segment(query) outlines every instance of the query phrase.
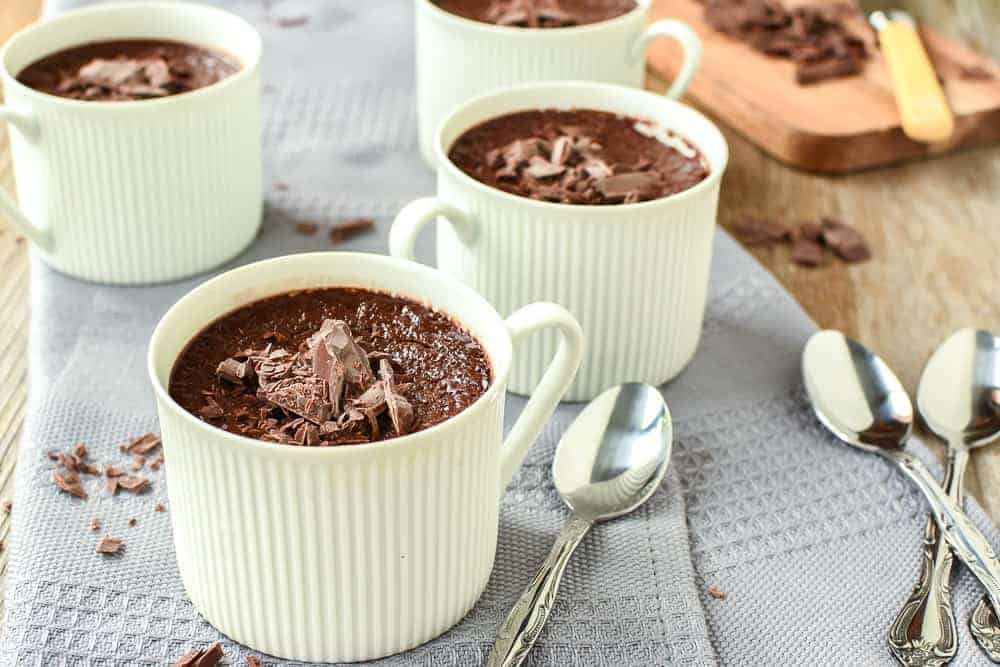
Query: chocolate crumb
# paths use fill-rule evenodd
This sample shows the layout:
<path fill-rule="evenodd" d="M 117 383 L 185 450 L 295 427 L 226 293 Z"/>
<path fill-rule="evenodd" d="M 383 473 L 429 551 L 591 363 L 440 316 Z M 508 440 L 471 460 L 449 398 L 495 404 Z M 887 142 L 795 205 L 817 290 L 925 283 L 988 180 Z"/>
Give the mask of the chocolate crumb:
<path fill-rule="evenodd" d="M 825 252 L 823 246 L 817 242 L 811 241 L 805 238 L 796 238 L 793 242 L 791 257 L 793 261 L 802 266 L 815 267 L 823 263 Z"/>
<path fill-rule="evenodd" d="M 727 594 L 714 585 L 710 585 L 707 591 L 710 596 L 716 599 L 721 600 L 726 600 Z"/>
<path fill-rule="evenodd" d="M 134 454 L 133 457 L 133 461 L 130 467 L 133 471 L 137 471 L 142 469 L 145 464 L 145 457 L 140 454 Z"/>
<path fill-rule="evenodd" d="M 124 546 L 124 543 L 121 539 L 113 538 L 106 533 L 97 544 L 96 551 L 103 554 L 118 554 Z"/>
<path fill-rule="evenodd" d="M 3 509 L 6 514 L 10 514 L 12 511 L 12 501 L 8 500 L 9 501 L 5 501 L 3 505 Z"/>
<path fill-rule="evenodd" d="M 747 217 L 732 226 L 732 230 L 743 243 L 750 246 L 763 245 L 769 246 L 788 239 L 790 235 L 788 228 L 783 224 L 768 219 L 751 217 Z"/>
<path fill-rule="evenodd" d="M 369 231 L 373 229 L 375 225 L 375 221 L 370 218 L 356 218 L 339 223 L 330 228 L 329 239 L 333 245 L 337 245 L 346 241 L 358 235 Z"/>
<path fill-rule="evenodd" d="M 273 185 L 274 190 L 281 192 L 285 192 L 289 190 L 288 184 L 281 182 L 275 182 Z"/>
<path fill-rule="evenodd" d="M 114 478 L 110 478 L 109 481 L 116 480 L 119 487 L 136 494 L 142 493 L 144 491 L 149 487 L 149 480 L 141 476 L 124 476 L 126 477 Z"/>
<path fill-rule="evenodd" d="M 131 517 L 127 522 L 130 527 L 134 527 L 137 523 L 137 519 L 135 517 Z"/>
<path fill-rule="evenodd" d="M 55 451 L 50 451 L 46 453 L 46 455 L 48 459 L 54 461 L 58 461 L 59 459 L 59 453 Z"/>
<path fill-rule="evenodd" d="M 173 667 L 215 667 L 224 656 L 224 652 L 220 643 L 216 642 L 213 646 L 191 650 L 177 661 L 173 663 Z"/>
<path fill-rule="evenodd" d="M 295 225 L 296 231 L 302 235 L 311 236 L 315 235 L 318 230 L 318 226 L 316 223 L 308 222 L 301 222 Z"/>
<path fill-rule="evenodd" d="M 82 499 L 87 499 L 88 495 L 83 488 L 78 474 L 70 471 L 63 473 L 57 471 L 53 471 L 52 476 L 54 481 L 59 489 L 64 492 Z"/>
<path fill-rule="evenodd" d="M 157 503 L 154 508 L 154 511 L 157 512 L 161 513 L 166 511 L 166 510 L 165 506 L 161 503 Z"/>
<path fill-rule="evenodd" d="M 262 663 L 260 659 L 255 656 L 248 656 L 246 659 L 247 667 L 262 667 Z"/>
<path fill-rule="evenodd" d="M 122 469 L 114 466 L 109 465 L 104 468 L 104 475 L 109 478 L 115 477 L 119 477 L 125 474 Z"/>
<path fill-rule="evenodd" d="M 823 225 L 817 221 L 802 221 L 795 231 L 796 237 L 805 239 L 815 243 L 823 243 Z"/>
<path fill-rule="evenodd" d="M 287 28 L 299 27 L 307 24 L 309 20 L 307 16 L 298 16 L 294 17 L 286 17 L 277 19 L 275 23 L 278 27 Z"/>
<path fill-rule="evenodd" d="M 108 477 L 106 480 L 106 489 L 110 495 L 116 495 L 119 484 L 118 483 L 119 477 L 115 476 L 116 477 Z"/>
<path fill-rule="evenodd" d="M 96 532 L 100 529 L 101 525 L 101 521 L 97 517 L 91 518 L 90 529 L 91 531 Z"/>
<path fill-rule="evenodd" d="M 994 74 L 985 68 L 979 65 L 967 65 L 961 67 L 959 74 L 959 79 L 970 81 L 990 81 L 996 78 Z"/>
<path fill-rule="evenodd" d="M 153 460 L 149 465 L 150 469 L 155 472 L 158 471 L 165 461 L 164 456 L 160 455 L 160 456 Z"/>
<path fill-rule="evenodd" d="M 88 451 L 86 447 L 83 443 L 79 443 L 73 447 L 72 453 L 75 457 L 80 460 L 86 459 L 88 456 Z"/>

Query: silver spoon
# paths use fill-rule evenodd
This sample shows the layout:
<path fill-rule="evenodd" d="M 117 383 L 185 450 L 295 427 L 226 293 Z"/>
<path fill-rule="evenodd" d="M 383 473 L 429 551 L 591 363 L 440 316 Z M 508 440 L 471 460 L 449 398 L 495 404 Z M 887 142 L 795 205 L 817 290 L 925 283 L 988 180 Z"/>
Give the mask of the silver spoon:
<path fill-rule="evenodd" d="M 989 332 L 967 328 L 957 331 L 940 345 L 925 365 L 917 390 L 917 407 L 928 427 L 948 443 L 947 465 L 943 485 L 951 498 L 962 505 L 964 474 L 969 457 L 969 449 L 987 444 L 1000 437 L 1000 416 L 992 405 L 991 393 L 1000 387 L 1000 341 Z M 922 568 L 918 582 L 890 629 L 889 640 L 890 648 L 902 664 L 913 667 L 947 664 L 957 653 L 957 630 L 950 597 L 950 577 L 953 561 L 951 550 L 941 537 L 933 518 L 929 516 L 925 532 Z M 973 634 L 992 659 L 1000 660 L 1000 626 L 985 598 L 969 622 Z"/>
<path fill-rule="evenodd" d="M 551 611 L 562 576 L 574 550 L 595 523 L 627 514 L 643 504 L 657 489 L 667 469 L 672 445 L 672 423 L 669 411 L 659 391 L 646 384 L 629 383 L 606 390 L 585 407 L 562 436 L 553 461 L 553 476 L 560 495 L 572 512 L 540 570 L 523 593 L 502 625 L 487 661 L 489 667 L 504 667 L 520 665 L 536 641 Z"/>
<path fill-rule="evenodd" d="M 876 453 L 895 463 L 925 495 L 940 530 L 957 555 L 984 586 L 994 608 L 1000 609 L 1000 563 L 988 542 L 959 506 L 939 485 L 921 461 L 903 450 L 912 430 L 913 410 L 909 398 L 896 377 L 884 362 L 858 343 L 835 331 L 820 331 L 810 338 L 803 353 L 803 377 L 814 411 L 821 422 L 843 442 L 867 452 Z"/>

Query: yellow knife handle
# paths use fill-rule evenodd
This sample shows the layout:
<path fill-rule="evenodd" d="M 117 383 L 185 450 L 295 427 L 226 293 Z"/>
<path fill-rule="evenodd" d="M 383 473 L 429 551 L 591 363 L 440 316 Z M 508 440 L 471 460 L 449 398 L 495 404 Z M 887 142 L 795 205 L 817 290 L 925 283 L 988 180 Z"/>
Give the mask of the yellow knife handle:
<path fill-rule="evenodd" d="M 909 138 L 926 143 L 936 143 L 945 141 L 952 135 L 954 128 L 954 119 L 943 91 L 912 20 L 899 20 L 895 18 L 877 24 L 879 44 L 890 69 L 903 130 Z"/>

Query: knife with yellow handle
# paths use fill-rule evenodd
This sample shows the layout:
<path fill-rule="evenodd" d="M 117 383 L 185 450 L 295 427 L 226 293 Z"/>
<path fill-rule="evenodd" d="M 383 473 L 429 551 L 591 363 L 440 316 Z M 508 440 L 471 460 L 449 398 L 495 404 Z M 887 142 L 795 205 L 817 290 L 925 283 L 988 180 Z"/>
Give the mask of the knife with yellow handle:
<path fill-rule="evenodd" d="M 925 50 L 913 18 L 902 10 L 892 10 L 887 13 L 882 11 L 873 12 L 868 19 L 877 32 L 879 44 L 890 70 L 904 133 L 913 140 L 925 143 L 938 143 L 948 140 L 954 131 L 954 119 L 934 69 Z"/>

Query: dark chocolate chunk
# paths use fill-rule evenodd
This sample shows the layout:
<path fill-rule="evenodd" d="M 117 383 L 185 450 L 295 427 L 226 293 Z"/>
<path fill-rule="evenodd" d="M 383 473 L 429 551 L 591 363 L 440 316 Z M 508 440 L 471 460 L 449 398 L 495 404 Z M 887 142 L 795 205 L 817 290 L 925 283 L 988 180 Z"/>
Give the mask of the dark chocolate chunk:
<path fill-rule="evenodd" d="M 864 239 L 857 230 L 843 222 L 828 218 L 824 218 L 822 228 L 823 241 L 842 259 L 850 263 L 854 263 L 868 260 L 871 256 L 870 251 Z"/>
<path fill-rule="evenodd" d="M 220 643 L 217 642 L 209 647 L 205 647 L 192 650 L 173 663 L 173 667 L 216 667 L 225 655 Z"/>
<path fill-rule="evenodd" d="M 79 475 L 77 473 L 70 471 L 63 472 L 53 471 L 52 476 L 53 480 L 59 489 L 64 492 L 82 499 L 87 499 L 88 495 L 82 486 Z"/>
<path fill-rule="evenodd" d="M 796 229 L 796 236 L 817 243 L 823 243 L 823 225 L 817 221 L 802 221 Z"/>
<path fill-rule="evenodd" d="M 127 444 L 124 449 L 126 452 L 136 454 L 145 454 L 158 447 L 162 444 L 161 438 L 157 435 L 153 433 L 147 433 L 134 439 Z"/>
<path fill-rule="evenodd" d="M 286 411 L 318 424 L 325 422 L 332 413 L 332 406 L 327 397 L 326 383 L 317 376 L 287 378 L 262 387 L 258 391 L 259 397 Z"/>
<path fill-rule="evenodd" d="M 742 242 L 748 245 L 772 245 L 787 240 L 790 235 L 788 228 L 783 224 L 769 219 L 752 217 L 747 217 L 732 226 L 732 230 Z"/>
<path fill-rule="evenodd" d="M 217 368 L 216 375 L 221 379 L 238 384 L 246 383 L 247 381 L 252 379 L 254 373 L 252 365 L 249 361 L 239 361 L 234 358 L 230 358 L 221 362 Z"/>
<path fill-rule="evenodd" d="M 124 546 L 124 540 L 113 538 L 109 535 L 105 534 L 99 541 L 96 547 L 98 553 L 110 555 L 119 553 Z"/>
<path fill-rule="evenodd" d="M 147 478 L 140 476 L 124 476 L 120 477 L 108 478 L 108 482 L 114 481 L 117 482 L 117 486 L 133 493 L 139 494 L 148 488 L 150 484 Z"/>
<path fill-rule="evenodd" d="M 329 235 L 330 242 L 335 245 L 342 243 L 360 234 L 368 232 L 374 229 L 375 225 L 375 221 L 371 218 L 356 218 L 333 225 L 330 230 Z"/>
<path fill-rule="evenodd" d="M 815 267 L 823 263 L 825 252 L 823 246 L 816 242 L 803 238 L 797 238 L 793 241 L 791 258 L 797 263 L 804 266 Z"/>
<path fill-rule="evenodd" d="M 393 426 L 397 434 L 401 436 L 410 432 L 415 420 L 415 413 L 412 405 L 401 393 L 395 383 L 394 372 L 390 362 L 386 359 L 381 359 L 379 371 L 384 390 L 384 400 L 387 406 Z"/>
<path fill-rule="evenodd" d="M 642 199 L 647 199 L 654 196 L 660 183 L 657 175 L 650 172 L 627 172 L 606 177 L 595 181 L 595 187 L 604 197 L 610 200 L 625 200 L 630 194 Z"/>
<path fill-rule="evenodd" d="M 297 232 L 303 235 L 310 236 L 315 235 L 319 228 L 316 223 L 308 222 L 301 222 L 296 224 L 295 228 Z"/>

